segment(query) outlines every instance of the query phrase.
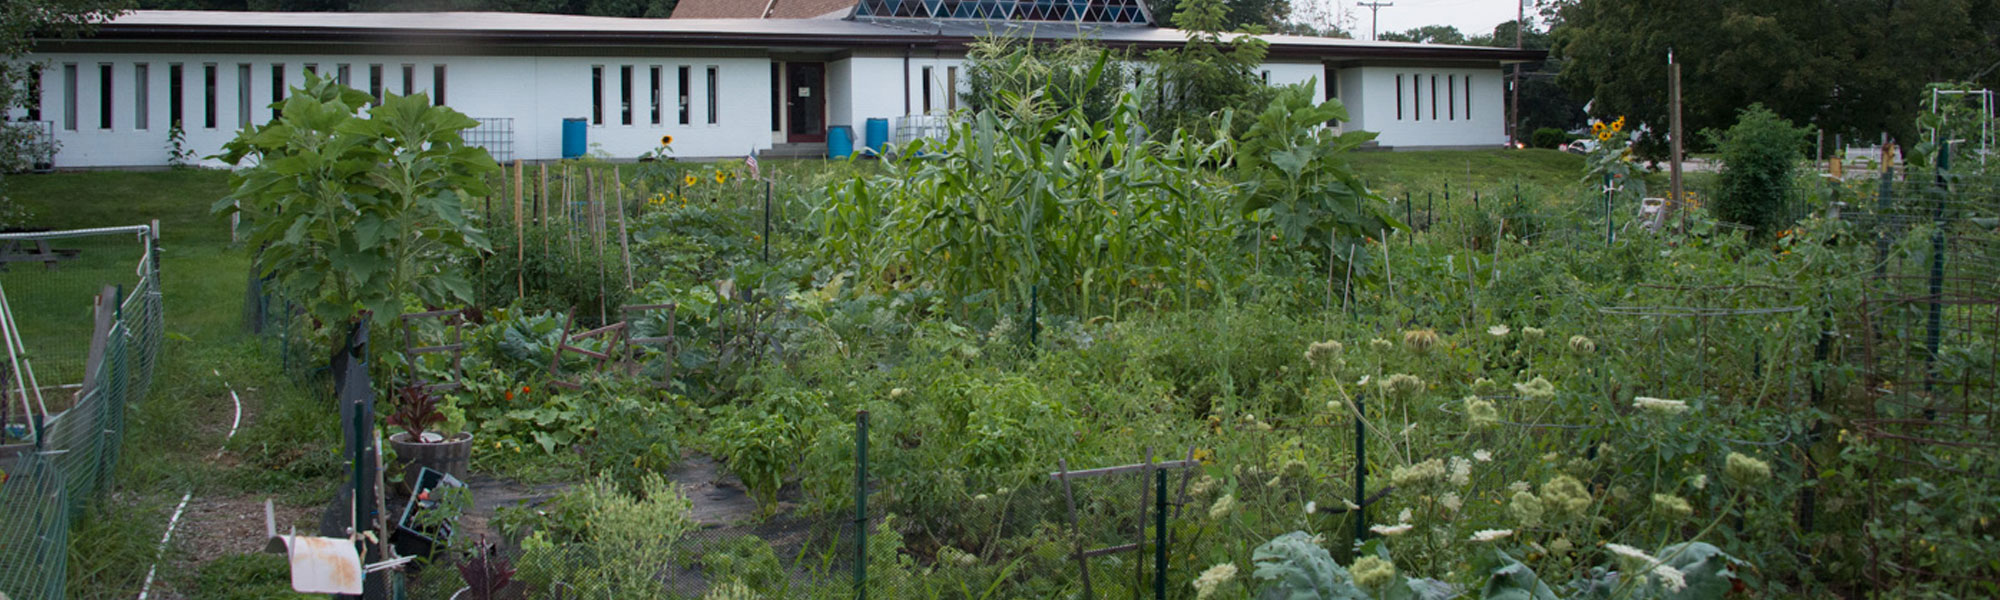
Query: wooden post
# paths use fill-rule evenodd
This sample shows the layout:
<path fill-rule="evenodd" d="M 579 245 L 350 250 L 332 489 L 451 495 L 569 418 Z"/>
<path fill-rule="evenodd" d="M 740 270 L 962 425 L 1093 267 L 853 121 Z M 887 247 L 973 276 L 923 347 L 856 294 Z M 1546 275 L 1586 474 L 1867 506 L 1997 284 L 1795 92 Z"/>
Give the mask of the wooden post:
<path fill-rule="evenodd" d="M 546 228 L 547 223 L 549 199 L 548 190 L 549 181 L 547 164 L 543 162 L 540 166 L 539 192 L 537 199 L 540 216 L 537 224 Z M 544 242 L 544 256 L 548 251 L 548 237 L 545 230 L 542 235 Z"/>
<path fill-rule="evenodd" d="M 517 231 L 517 299 L 525 297 L 524 270 L 525 243 L 523 217 L 523 192 L 524 166 L 521 160 L 517 159 L 514 165 L 515 169 L 514 202 L 514 225 Z"/>
<path fill-rule="evenodd" d="M 620 170 L 614 166 L 614 177 L 617 188 L 617 209 L 619 220 L 621 254 L 627 277 L 627 290 L 633 289 L 635 285 L 635 280 L 629 246 L 629 233 L 627 221 L 625 202 L 625 188 Z"/>
<path fill-rule="evenodd" d="M 1684 148 L 1681 113 L 1681 89 L 1680 66 L 1674 59 L 1671 50 L 1668 55 L 1669 65 L 1670 140 L 1671 144 L 1670 171 L 1670 189 L 1671 199 L 1666 210 L 1682 212 L 1681 219 L 1685 224 L 1685 211 L 1682 205 L 1686 199 L 1683 188 L 1682 171 L 1683 152 Z"/>

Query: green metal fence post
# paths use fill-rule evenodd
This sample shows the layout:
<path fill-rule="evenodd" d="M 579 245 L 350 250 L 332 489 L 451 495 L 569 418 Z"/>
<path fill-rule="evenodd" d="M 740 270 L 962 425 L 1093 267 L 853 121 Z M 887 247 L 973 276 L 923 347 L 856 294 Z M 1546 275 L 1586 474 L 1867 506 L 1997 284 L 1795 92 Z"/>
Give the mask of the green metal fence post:
<path fill-rule="evenodd" d="M 1365 488 L 1366 465 L 1364 432 L 1365 426 L 1363 422 L 1365 418 L 1364 396 L 1358 392 L 1354 398 L 1356 413 L 1354 429 L 1355 467 L 1355 480 L 1354 539 L 1357 544 L 1366 540 L 1366 501 Z"/>
<path fill-rule="evenodd" d="M 856 551 L 854 571 L 854 583 L 857 600 L 866 600 L 867 532 L 868 517 L 866 505 L 867 499 L 867 457 L 868 435 L 868 411 L 861 410 L 857 412 L 856 453 L 856 518 Z"/>
<path fill-rule="evenodd" d="M 1155 531 L 1155 551 L 1154 595 L 1156 600 L 1165 600 L 1166 596 L 1167 561 L 1168 554 L 1167 537 L 1167 472 L 1163 469 L 1154 470 L 1156 476 Z"/>

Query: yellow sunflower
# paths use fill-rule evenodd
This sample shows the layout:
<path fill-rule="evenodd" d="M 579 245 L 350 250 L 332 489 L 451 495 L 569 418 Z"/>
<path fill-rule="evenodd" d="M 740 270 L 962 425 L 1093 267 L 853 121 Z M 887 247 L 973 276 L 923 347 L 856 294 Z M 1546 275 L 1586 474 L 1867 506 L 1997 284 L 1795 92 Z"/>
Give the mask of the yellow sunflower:
<path fill-rule="evenodd" d="M 670 146 L 673 142 L 673 136 L 669 135 L 665 135 L 661 138 L 660 142 L 662 146 Z"/>
<path fill-rule="evenodd" d="M 714 180 L 719 184 L 725 183 L 727 179 L 727 173 L 722 171 L 718 171 L 714 173 Z"/>
<path fill-rule="evenodd" d="M 1612 131 L 1606 130 L 1598 133 L 1596 137 L 1602 142 L 1609 142 L 1612 136 Z"/>
<path fill-rule="evenodd" d="M 684 186 L 693 186 L 700 181 L 694 174 L 686 174 L 683 179 Z"/>
<path fill-rule="evenodd" d="M 1605 124 L 1601 122 L 1593 122 L 1591 125 L 1591 130 L 1593 135 L 1600 135 L 1606 128 Z"/>
<path fill-rule="evenodd" d="M 1622 129 L 1625 124 L 1625 116 L 1621 116 L 1610 125 L 1611 132 L 1617 132 L 1622 131 Z"/>

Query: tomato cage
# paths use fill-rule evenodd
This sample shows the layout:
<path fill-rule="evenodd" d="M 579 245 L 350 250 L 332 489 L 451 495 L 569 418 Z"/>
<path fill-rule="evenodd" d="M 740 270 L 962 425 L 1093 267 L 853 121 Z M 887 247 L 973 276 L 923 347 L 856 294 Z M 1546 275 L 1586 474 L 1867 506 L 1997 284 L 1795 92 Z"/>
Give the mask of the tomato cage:
<path fill-rule="evenodd" d="M 1952 556 L 1982 552 L 1964 541 L 1992 534 L 1994 523 L 1977 504 L 2000 488 L 2000 439 L 1994 434 L 2000 411 L 2000 261 L 2000 177 L 1975 167 L 1962 174 L 1945 168 L 1885 175 L 1871 207 L 1866 199 L 1850 217 L 1863 241 L 1875 244 L 1875 262 L 1861 275 L 1863 299 L 1858 307 L 1860 364 L 1858 401 L 1847 404 L 1847 429 L 1840 436 L 1843 455 L 1869 470 L 1865 479 L 1867 575 L 1877 581 L 1922 581 L 1949 588 L 2000 583 L 2000 576 L 1988 560 L 1954 560 Z"/>

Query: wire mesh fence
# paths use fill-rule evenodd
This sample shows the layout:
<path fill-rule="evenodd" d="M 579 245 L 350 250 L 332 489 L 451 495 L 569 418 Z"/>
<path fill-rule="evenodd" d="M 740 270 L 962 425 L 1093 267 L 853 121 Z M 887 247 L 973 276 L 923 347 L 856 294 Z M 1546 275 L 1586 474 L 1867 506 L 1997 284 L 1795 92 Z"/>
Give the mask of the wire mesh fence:
<path fill-rule="evenodd" d="M 106 489 L 119 459 L 125 427 L 125 408 L 146 398 L 163 339 L 164 325 L 156 235 L 150 227 L 0 235 L 13 254 L 28 244 L 44 250 L 51 243 L 77 248 L 79 259 L 59 267 L 53 261 L 40 268 L 17 269 L 0 276 L 0 325 L 7 337 L 8 361 L 0 367 L 4 389 L 4 435 L 0 435 L 0 596 L 15 598 L 66 598 L 69 525 Z"/>
<path fill-rule="evenodd" d="M 1958 173 L 1947 169 L 1897 169 L 1874 184 L 1872 197 L 1857 198 L 1843 214 L 1865 243 L 1874 244 L 1874 261 L 1865 277 L 1863 305 L 1855 308 L 1863 329 L 1858 344 L 1862 383 L 1871 402 L 1849 414 L 1858 434 L 1873 442 L 1877 468 L 1865 493 L 1870 513 L 1894 515 L 1921 505 L 1928 514 L 1961 513 L 1949 507 L 1967 497 L 1984 498 L 2000 485 L 2000 471 L 1991 460 L 2000 447 L 1994 425 L 2000 412 L 2000 296 L 2000 178 L 1988 173 Z M 1869 576 L 1877 581 L 1907 579 L 1953 582 L 2000 582 L 2000 574 L 1990 569 L 1955 570 L 1926 559 L 1939 553 L 1937 540 L 1946 540 L 1944 552 L 1953 552 L 1951 539 L 1976 539 L 1983 525 L 1947 518 L 1924 524 L 1913 518 L 1877 518 L 1867 524 L 1868 553 L 1875 559 Z"/>

